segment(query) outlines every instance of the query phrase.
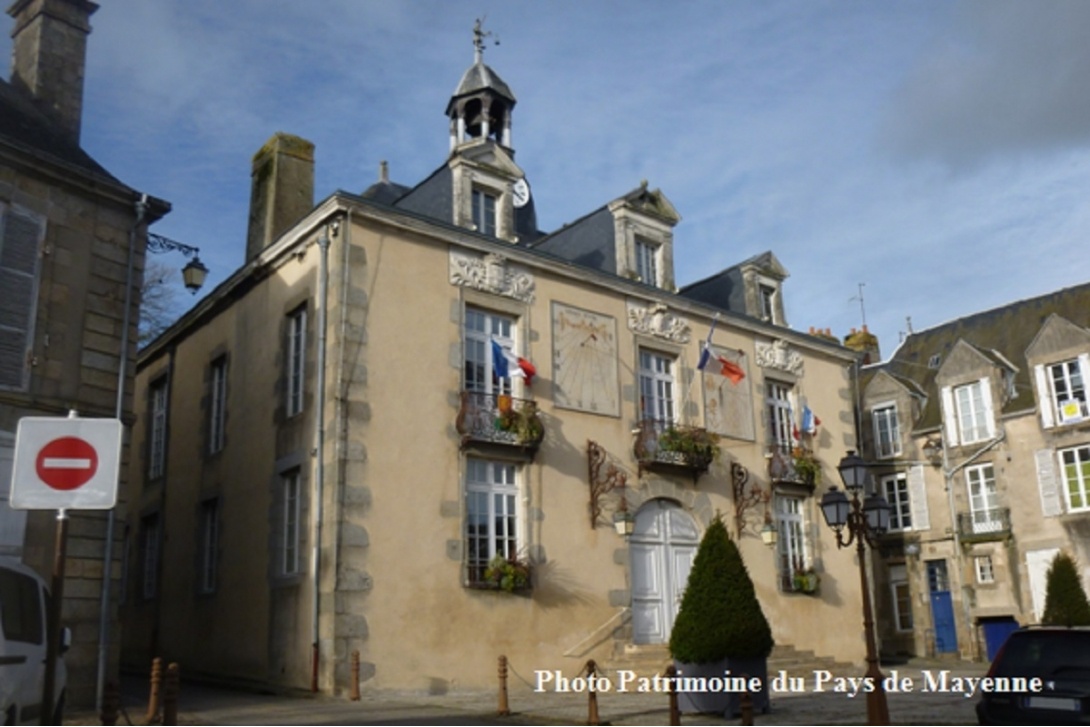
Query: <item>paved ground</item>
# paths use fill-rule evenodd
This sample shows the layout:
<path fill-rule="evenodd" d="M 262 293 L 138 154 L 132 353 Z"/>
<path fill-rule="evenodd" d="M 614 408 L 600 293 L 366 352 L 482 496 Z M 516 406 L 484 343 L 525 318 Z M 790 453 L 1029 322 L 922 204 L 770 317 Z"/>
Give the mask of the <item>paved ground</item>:
<path fill-rule="evenodd" d="M 435 695 L 414 692 L 366 691 L 359 702 L 310 695 L 272 695 L 183 684 L 179 705 L 179 722 L 191 725 L 228 724 L 244 725 L 391 724 L 587 724 L 588 716 L 588 694 L 545 692 L 536 693 L 523 683 L 512 684 L 509 695 L 510 717 L 498 717 L 496 692 L 463 692 Z M 886 676 L 895 677 L 904 691 L 887 695 L 892 724 L 975 724 L 976 695 L 967 698 L 963 692 L 971 685 L 965 678 L 983 676 L 985 665 L 964 663 L 914 661 L 904 665 L 884 667 Z M 755 725 L 846 725 L 867 723 L 865 694 L 850 696 L 852 684 L 846 681 L 823 681 L 824 674 L 787 674 L 799 680 L 800 693 L 773 692 L 770 713 L 755 715 Z M 619 725 L 668 724 L 668 696 L 662 693 L 640 694 L 631 690 L 619 694 L 615 683 L 611 691 L 598 694 L 598 707 L 601 723 Z M 139 681 L 129 681 L 125 686 L 125 702 L 131 724 L 145 724 L 146 695 Z M 740 720 L 708 715 L 683 715 L 682 724 L 740 724 Z M 98 724 L 94 714 L 72 714 L 67 724 Z M 616 682 L 619 675 L 607 675 Z"/>

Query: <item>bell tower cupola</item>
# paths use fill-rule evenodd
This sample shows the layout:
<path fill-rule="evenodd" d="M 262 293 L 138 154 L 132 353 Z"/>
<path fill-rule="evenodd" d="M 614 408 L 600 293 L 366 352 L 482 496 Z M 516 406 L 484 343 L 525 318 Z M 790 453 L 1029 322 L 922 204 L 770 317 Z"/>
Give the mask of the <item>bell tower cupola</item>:
<path fill-rule="evenodd" d="M 447 107 L 446 113 L 450 121 L 450 146 L 451 152 L 462 144 L 491 139 L 513 152 L 512 142 L 511 119 L 516 100 L 510 88 L 496 73 L 483 62 L 485 40 L 493 34 L 482 29 L 482 21 L 478 18 L 473 29 L 474 63 L 463 75 Z"/>

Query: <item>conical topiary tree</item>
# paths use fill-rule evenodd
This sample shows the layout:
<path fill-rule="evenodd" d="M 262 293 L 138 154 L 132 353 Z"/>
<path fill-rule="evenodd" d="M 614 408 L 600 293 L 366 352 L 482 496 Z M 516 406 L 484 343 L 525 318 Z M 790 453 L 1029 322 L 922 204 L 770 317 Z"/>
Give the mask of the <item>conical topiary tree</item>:
<path fill-rule="evenodd" d="M 703 536 L 693 564 L 669 642 L 671 654 L 677 661 L 694 664 L 719 662 L 727 658 L 744 659 L 765 659 L 771 652 L 773 641 L 769 624 L 756 597 L 754 587 L 736 544 L 731 540 L 718 513 Z"/>
<path fill-rule="evenodd" d="M 1067 626 L 1090 625 L 1090 603 L 1082 586 L 1074 559 L 1068 554 L 1061 552 L 1056 555 L 1047 573 L 1045 606 L 1041 623 Z"/>

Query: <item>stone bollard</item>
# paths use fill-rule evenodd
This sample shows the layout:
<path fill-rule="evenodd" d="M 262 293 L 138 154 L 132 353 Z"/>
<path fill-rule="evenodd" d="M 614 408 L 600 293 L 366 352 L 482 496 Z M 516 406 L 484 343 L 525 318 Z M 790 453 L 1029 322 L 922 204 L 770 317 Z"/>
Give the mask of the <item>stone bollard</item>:
<path fill-rule="evenodd" d="M 350 701 L 359 701 L 361 697 L 359 684 L 360 678 L 360 655 L 359 650 L 353 650 L 351 656 L 350 681 Z"/>
<path fill-rule="evenodd" d="M 152 662 L 150 681 L 150 690 L 148 706 L 145 721 L 149 724 L 158 724 L 160 716 L 160 693 L 162 678 L 162 659 L 156 656 Z"/>
<path fill-rule="evenodd" d="M 597 666 L 595 660 L 588 660 L 585 668 L 588 678 L 588 725 L 600 725 L 600 720 L 597 699 L 597 694 L 595 690 L 596 684 Z"/>
<path fill-rule="evenodd" d="M 173 661 L 167 668 L 164 682 L 163 695 L 163 725 L 178 725 L 178 703 L 180 687 L 180 666 Z"/>
<path fill-rule="evenodd" d="M 511 714 L 508 702 L 507 677 L 508 667 L 506 655 L 500 655 L 498 661 L 499 692 L 498 701 L 498 716 L 508 716 Z"/>
<path fill-rule="evenodd" d="M 102 724 L 108 726 L 116 725 L 119 717 L 120 699 L 120 691 L 116 682 L 109 681 L 104 684 L 103 691 L 101 709 L 99 717 Z"/>
<path fill-rule="evenodd" d="M 673 726 L 681 724 L 677 693 L 674 680 L 677 675 L 677 671 L 674 665 L 670 664 L 665 670 L 664 675 L 667 680 L 667 690 L 669 698 L 669 725 Z"/>

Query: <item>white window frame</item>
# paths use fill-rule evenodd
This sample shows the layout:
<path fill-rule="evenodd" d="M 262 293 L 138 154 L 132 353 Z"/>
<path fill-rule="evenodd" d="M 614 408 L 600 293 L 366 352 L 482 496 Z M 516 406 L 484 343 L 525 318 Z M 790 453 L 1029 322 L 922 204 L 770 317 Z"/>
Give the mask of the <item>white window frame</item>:
<path fill-rule="evenodd" d="M 676 358 L 672 355 L 650 349 L 642 348 L 638 351 L 639 367 L 638 373 L 640 400 L 640 421 L 650 421 L 667 426 L 676 421 L 674 368 L 676 364 Z"/>
<path fill-rule="evenodd" d="M 875 453 L 878 459 L 888 459 L 900 456 L 902 453 L 898 414 L 896 403 L 891 402 L 874 406 L 871 413 L 874 432 Z"/>
<path fill-rule="evenodd" d="M 889 580 L 893 617 L 892 621 L 895 629 L 898 633 L 908 633 L 914 631 L 911 592 L 906 565 L 891 565 L 889 569 Z"/>
<path fill-rule="evenodd" d="M 661 279 L 660 275 L 661 265 L 660 259 L 662 246 L 646 239 L 637 236 L 634 240 L 635 264 L 635 270 L 641 281 L 650 285 L 661 286 Z"/>
<path fill-rule="evenodd" d="M 307 309 L 304 304 L 287 315 L 286 347 L 286 374 L 285 407 L 286 417 L 292 417 L 302 413 L 305 403 L 306 336 L 307 320 Z"/>
<path fill-rule="evenodd" d="M 219 539 L 219 501 L 216 497 L 201 502 L 200 507 L 200 516 L 199 551 L 200 559 L 198 577 L 198 591 L 203 594 L 213 593 L 216 589 Z"/>
<path fill-rule="evenodd" d="M 770 322 L 777 322 L 777 296 L 779 291 L 778 286 L 768 283 L 762 281 L 758 281 L 757 285 L 759 309 L 761 319 Z"/>
<path fill-rule="evenodd" d="M 789 384 L 780 381 L 766 380 L 765 384 L 766 392 L 766 418 L 771 446 L 783 452 L 790 452 L 794 445 L 794 428 L 792 400 L 793 396 L 793 387 Z"/>
<path fill-rule="evenodd" d="M 208 445 L 210 454 L 216 454 L 223 449 L 225 442 L 227 380 L 227 356 L 221 356 L 212 362 L 210 366 L 209 431 Z"/>
<path fill-rule="evenodd" d="M 1054 414 L 1054 421 L 1060 425 L 1071 424 L 1085 420 L 1090 414 L 1087 398 L 1087 375 L 1085 357 L 1080 357 L 1051 364 L 1045 366 L 1050 403 Z"/>
<path fill-rule="evenodd" d="M 465 552 L 466 582 L 470 585 L 482 584 L 488 563 L 498 555 L 507 558 L 518 558 L 523 550 L 522 520 L 519 516 L 520 488 L 520 470 L 515 463 L 467 456 L 465 475 Z"/>
<path fill-rule="evenodd" d="M 777 493 L 773 496 L 777 533 L 777 559 L 782 591 L 794 591 L 794 574 L 797 569 L 807 570 L 812 567 L 811 555 L 807 535 L 808 531 L 806 519 L 806 498 L 800 495 Z"/>
<path fill-rule="evenodd" d="M 278 557 L 278 575 L 283 576 L 293 576 L 301 573 L 302 523 L 302 479 L 300 470 L 294 469 L 281 474 L 280 487 L 280 539 Z"/>
<path fill-rule="evenodd" d="M 157 596 L 158 584 L 158 574 L 161 538 L 161 520 L 158 514 L 152 514 L 141 519 L 143 529 L 142 538 L 143 559 L 142 582 L 142 595 L 145 600 L 151 600 Z"/>
<path fill-rule="evenodd" d="M 972 533 L 989 533 L 1001 531 L 1004 526 L 1000 512 L 998 495 L 993 464 L 988 462 L 964 468 L 970 511 Z"/>
<path fill-rule="evenodd" d="M 499 229 L 497 213 L 499 209 L 500 195 L 490 190 L 477 186 L 473 186 L 471 192 L 471 218 L 477 232 L 492 237 L 496 237 Z"/>
<path fill-rule="evenodd" d="M 909 531 L 913 529 L 912 512 L 912 500 L 907 475 L 903 473 L 895 473 L 881 478 L 882 493 L 891 507 L 889 527 L 889 531 Z"/>
<path fill-rule="evenodd" d="M 473 306 L 466 306 L 464 314 L 463 333 L 463 390 L 469 392 L 478 392 L 486 394 L 512 394 L 514 377 L 502 379 L 496 376 L 493 364 L 492 339 L 504 347 L 513 350 L 516 327 L 516 319 L 512 316 Z"/>
<path fill-rule="evenodd" d="M 150 414 L 150 421 L 148 431 L 148 480 L 157 480 L 165 475 L 166 458 L 168 411 L 169 405 L 169 394 L 168 377 L 163 376 L 151 383 L 148 391 Z"/>
<path fill-rule="evenodd" d="M 994 424 L 992 411 L 991 393 L 986 378 L 952 388 L 952 394 L 956 408 L 958 441 L 962 444 L 970 444 L 987 440 L 994 436 Z"/>
<path fill-rule="evenodd" d="M 1077 512 L 1090 510 L 1090 445 L 1085 444 L 1080 446 L 1058 450 L 1058 454 L 1063 481 L 1063 490 L 1068 512 Z"/>
<path fill-rule="evenodd" d="M 994 563 L 990 554 L 980 555 L 974 557 L 974 568 L 977 584 L 991 584 L 995 583 Z"/>

